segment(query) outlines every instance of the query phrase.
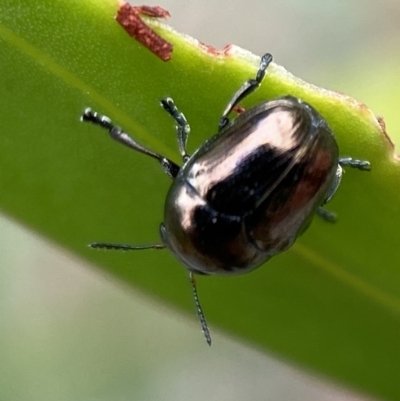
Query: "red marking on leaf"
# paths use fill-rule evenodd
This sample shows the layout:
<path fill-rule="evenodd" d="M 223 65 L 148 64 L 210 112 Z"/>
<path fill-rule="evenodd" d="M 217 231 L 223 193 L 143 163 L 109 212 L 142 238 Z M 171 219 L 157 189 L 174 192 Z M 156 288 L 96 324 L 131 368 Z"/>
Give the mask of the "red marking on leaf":
<path fill-rule="evenodd" d="M 384 121 L 383 117 L 379 116 L 376 116 L 376 117 L 381 129 L 384 136 L 394 150 L 395 146 L 392 140 L 388 134 L 386 130 L 386 125 Z"/>
<path fill-rule="evenodd" d="M 202 50 L 212 55 L 217 56 L 225 56 L 229 55 L 232 49 L 233 45 L 227 45 L 221 50 L 218 49 L 210 45 L 206 44 L 202 42 L 199 42 L 199 45 Z"/>
<path fill-rule="evenodd" d="M 116 18 L 117 22 L 123 27 L 128 34 L 139 42 L 164 61 L 170 60 L 173 49 L 173 45 L 161 37 L 140 18 L 140 15 L 144 15 L 156 18 L 168 18 L 170 15 L 168 11 L 158 6 L 132 6 L 128 3 L 123 3 L 119 9 Z"/>

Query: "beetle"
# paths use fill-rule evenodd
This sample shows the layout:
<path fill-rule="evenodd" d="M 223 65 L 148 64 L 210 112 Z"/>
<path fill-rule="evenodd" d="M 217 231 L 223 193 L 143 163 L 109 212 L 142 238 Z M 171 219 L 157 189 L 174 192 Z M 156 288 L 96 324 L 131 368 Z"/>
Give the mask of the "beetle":
<path fill-rule="evenodd" d="M 262 103 L 242 112 L 231 122 L 228 117 L 241 101 L 259 87 L 273 58 L 270 54 L 264 54 L 255 78 L 245 82 L 229 101 L 219 121 L 218 133 L 205 142 L 192 156 L 188 155 L 186 148 L 190 127 L 184 115 L 170 98 L 161 99 L 161 106 L 175 120 L 177 133 L 178 147 L 183 160 L 181 167 L 165 157 L 139 144 L 107 117 L 100 115 L 89 108 L 85 110 L 81 118 L 107 129 L 113 139 L 133 149 L 158 160 L 164 170 L 173 180 L 165 201 L 164 221 L 160 226 L 161 244 L 138 246 L 102 243 L 90 244 L 94 248 L 121 250 L 156 249 L 168 248 L 189 271 L 197 311 L 207 343 L 211 346 L 211 336 L 197 295 L 194 274 L 217 274 L 228 275 L 248 272 L 263 264 L 272 257 L 290 248 L 298 237 L 308 228 L 315 214 L 328 221 L 335 221 L 335 215 L 322 207 L 333 198 L 339 186 L 344 165 L 364 171 L 371 170 L 369 161 L 340 156 L 335 136 L 322 116 L 309 104 L 293 96 L 286 96 Z"/>

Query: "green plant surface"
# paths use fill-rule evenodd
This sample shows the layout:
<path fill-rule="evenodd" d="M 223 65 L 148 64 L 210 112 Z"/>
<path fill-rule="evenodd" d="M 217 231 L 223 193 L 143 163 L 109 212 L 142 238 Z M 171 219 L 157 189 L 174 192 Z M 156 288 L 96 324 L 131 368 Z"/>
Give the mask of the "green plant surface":
<path fill-rule="evenodd" d="M 163 218 L 163 204 L 170 181 L 153 160 L 114 143 L 97 127 L 80 123 L 79 117 L 85 107 L 89 106 L 109 116 L 141 142 L 176 162 L 180 161 L 173 122 L 157 104 L 162 97 L 171 96 L 190 122 L 192 130 L 188 145 L 190 153 L 215 132 L 220 114 L 232 94 L 244 80 L 255 75 L 259 58 L 237 49 L 225 56 L 207 53 L 196 42 L 151 21 L 162 36 L 174 44 L 173 59 L 165 64 L 128 36 L 114 20 L 118 5 L 116 1 L 40 0 L 40 6 L 27 0 L 7 0 L 1 5 L 0 22 L 0 114 L 2 133 L 0 144 L 0 209 L 59 244 L 96 264 L 102 270 L 195 316 L 186 272 L 168 251 L 128 253 L 98 252 L 88 249 L 85 244 L 95 241 L 133 243 L 159 242 L 158 227 Z M 338 224 L 332 225 L 317 220 L 291 250 L 275 258 L 251 274 L 229 278 L 210 277 L 198 279 L 198 289 L 209 324 L 262 349 L 369 394 L 395 400 L 400 398 L 398 375 L 400 368 L 400 250 L 396 233 L 400 223 L 400 169 L 391 144 L 378 121 L 367 107 L 348 97 L 314 87 L 294 77 L 273 63 L 261 88 L 244 102 L 245 107 L 289 93 L 311 103 L 326 119 L 336 135 L 342 154 L 369 160 L 372 166 L 371 173 L 347 170 L 337 195 L 328 207 L 339 214 Z"/>

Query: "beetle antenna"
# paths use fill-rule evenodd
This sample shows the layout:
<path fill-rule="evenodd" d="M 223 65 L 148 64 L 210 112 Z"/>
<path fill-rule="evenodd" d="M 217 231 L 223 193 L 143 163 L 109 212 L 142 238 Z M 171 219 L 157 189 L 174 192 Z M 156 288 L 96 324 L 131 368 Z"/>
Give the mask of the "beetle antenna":
<path fill-rule="evenodd" d="M 161 244 L 139 245 L 136 246 L 124 244 L 99 243 L 95 242 L 88 245 L 90 247 L 95 249 L 114 250 L 128 251 L 133 250 L 159 249 L 164 249 L 165 245 Z"/>
<path fill-rule="evenodd" d="M 194 276 L 193 272 L 189 272 L 189 278 L 192 285 L 193 294 L 196 308 L 197 314 L 198 315 L 205 338 L 209 346 L 211 346 L 212 342 L 211 335 L 204 315 L 198 296 L 197 292 L 195 276 Z"/>

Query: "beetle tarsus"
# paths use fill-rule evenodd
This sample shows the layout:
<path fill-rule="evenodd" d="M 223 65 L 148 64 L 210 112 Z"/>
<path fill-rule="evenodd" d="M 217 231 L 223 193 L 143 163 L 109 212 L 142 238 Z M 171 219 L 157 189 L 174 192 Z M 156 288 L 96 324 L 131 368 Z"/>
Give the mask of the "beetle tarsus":
<path fill-rule="evenodd" d="M 335 223 L 337 220 L 337 215 L 333 212 L 331 212 L 321 207 L 319 207 L 316 212 L 317 215 L 321 218 L 327 222 L 331 223 Z"/>
<path fill-rule="evenodd" d="M 85 121 L 94 123 L 95 124 L 99 125 L 109 130 L 110 130 L 114 127 L 111 120 L 108 117 L 101 115 L 89 108 L 86 108 L 81 116 L 81 121 Z"/>
<path fill-rule="evenodd" d="M 243 84 L 239 89 L 233 96 L 226 107 L 220 119 L 219 124 L 219 131 L 221 131 L 224 127 L 228 125 L 229 121 L 228 117 L 229 113 L 233 110 L 238 103 L 250 94 L 259 87 L 261 83 L 265 76 L 266 69 L 272 61 L 272 55 L 268 53 L 262 56 L 259 68 L 256 75 L 256 79 L 250 79 Z"/>
<path fill-rule="evenodd" d="M 363 171 L 370 171 L 371 169 L 370 162 L 365 160 L 354 159 L 350 157 L 342 157 L 339 159 L 339 163 L 341 166 L 345 166 L 357 169 Z"/>
<path fill-rule="evenodd" d="M 257 73 L 256 80 L 258 83 L 259 84 L 261 83 L 265 75 L 266 70 L 271 62 L 273 58 L 271 54 L 267 53 L 262 56 L 259 69 Z"/>

